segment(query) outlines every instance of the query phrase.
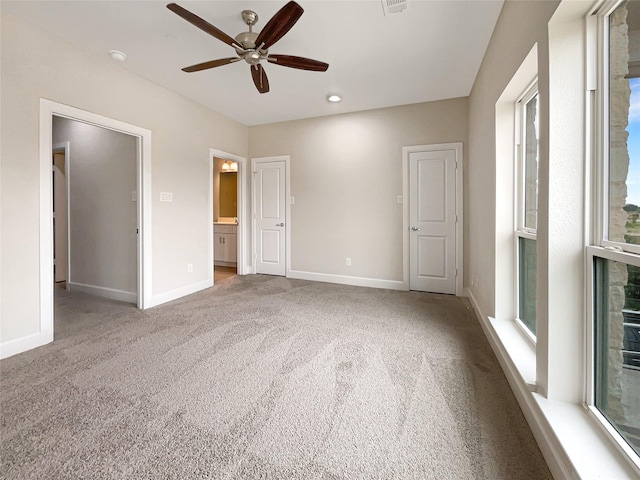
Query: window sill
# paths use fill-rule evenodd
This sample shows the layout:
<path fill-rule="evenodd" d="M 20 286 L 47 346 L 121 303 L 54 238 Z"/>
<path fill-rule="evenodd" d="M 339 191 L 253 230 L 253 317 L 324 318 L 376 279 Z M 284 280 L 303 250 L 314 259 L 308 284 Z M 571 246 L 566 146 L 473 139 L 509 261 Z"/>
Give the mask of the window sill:
<path fill-rule="evenodd" d="M 495 319 L 484 315 L 479 310 L 472 293 L 469 291 L 469 297 L 486 336 L 493 349 L 550 469 L 555 478 L 580 479 L 631 479 L 638 478 L 640 472 L 605 433 L 594 417 L 581 405 L 549 400 L 535 392 L 536 364 L 535 348 L 513 320 Z"/>
<path fill-rule="evenodd" d="M 527 385 L 529 390 L 535 390 L 536 380 L 536 357 L 535 346 L 516 323 L 515 320 L 500 320 L 488 317 L 491 326 L 495 334 L 509 354 L 510 359 L 513 363 L 516 371 L 519 377 L 519 381 Z"/>

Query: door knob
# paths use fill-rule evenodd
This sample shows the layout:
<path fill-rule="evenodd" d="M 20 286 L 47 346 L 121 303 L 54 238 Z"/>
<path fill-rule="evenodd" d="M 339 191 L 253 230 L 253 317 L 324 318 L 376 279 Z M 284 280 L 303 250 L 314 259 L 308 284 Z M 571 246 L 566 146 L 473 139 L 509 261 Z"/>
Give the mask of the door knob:
<path fill-rule="evenodd" d="M 284 223 L 280 223 L 275 225 L 278 227 L 284 227 L 285 225 Z"/>
<path fill-rule="evenodd" d="M 421 229 L 416 226 L 411 226 L 411 230 L 414 231 L 420 231 Z"/>

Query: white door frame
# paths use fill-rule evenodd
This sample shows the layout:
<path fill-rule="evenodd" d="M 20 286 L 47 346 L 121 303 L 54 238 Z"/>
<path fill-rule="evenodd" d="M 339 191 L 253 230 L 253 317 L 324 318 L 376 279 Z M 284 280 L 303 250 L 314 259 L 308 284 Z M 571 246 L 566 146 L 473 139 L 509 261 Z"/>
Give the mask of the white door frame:
<path fill-rule="evenodd" d="M 456 217 L 457 217 L 455 238 L 456 244 L 456 296 L 463 296 L 463 214 L 463 142 L 450 143 L 425 145 L 407 146 L 403 147 L 403 217 L 403 283 L 406 290 L 410 288 L 409 276 L 410 270 L 410 239 L 409 230 L 410 226 L 409 209 L 410 205 L 409 178 L 409 158 L 411 153 L 427 151 L 456 150 Z"/>
<path fill-rule="evenodd" d="M 246 261 L 246 251 L 247 219 L 249 216 L 247 210 L 247 195 L 246 190 L 248 170 L 247 165 L 247 158 L 220 150 L 210 148 L 209 157 L 209 254 L 208 277 L 213 286 L 214 280 L 214 209 L 213 205 L 215 200 L 214 193 L 213 173 L 214 171 L 214 157 L 237 162 L 238 166 L 237 216 L 238 220 L 237 231 L 237 274 L 241 275 L 252 273 Z"/>
<path fill-rule="evenodd" d="M 256 270 L 257 247 L 256 242 L 256 217 L 255 202 L 256 200 L 255 189 L 256 163 L 283 161 L 285 164 L 285 213 L 286 217 L 285 224 L 285 278 L 290 277 L 291 271 L 291 259 L 290 255 L 291 235 L 291 208 L 290 185 L 290 155 L 282 155 L 284 156 L 258 157 L 251 158 L 251 219 L 252 231 L 251 254 L 252 270 L 254 274 Z"/>
<path fill-rule="evenodd" d="M 70 163 L 69 159 L 70 153 L 70 143 L 67 141 L 54 144 L 52 148 L 52 153 L 58 153 L 60 152 L 64 153 L 65 161 L 65 183 L 66 203 L 65 207 L 67 212 L 67 230 L 66 234 L 67 238 L 66 244 L 67 248 L 66 257 L 66 276 L 65 289 L 69 291 L 69 286 L 71 274 L 70 263 L 70 253 L 71 249 L 70 244 L 70 234 L 71 230 L 70 225 L 70 190 L 69 173 L 70 175 L 69 167 Z"/>
<path fill-rule="evenodd" d="M 43 344 L 53 340 L 54 313 L 53 304 L 53 240 L 51 154 L 53 150 L 52 139 L 52 119 L 54 115 L 74 120 L 137 137 L 137 208 L 138 226 L 137 247 L 138 253 L 137 268 L 138 308 L 143 309 L 150 307 L 152 287 L 151 208 L 152 200 L 151 177 L 151 131 L 146 129 L 90 112 L 49 100 L 40 98 L 39 146 L 40 164 L 39 237 L 40 251 L 40 294 L 39 298 L 40 310 L 40 334 L 49 338 Z"/>

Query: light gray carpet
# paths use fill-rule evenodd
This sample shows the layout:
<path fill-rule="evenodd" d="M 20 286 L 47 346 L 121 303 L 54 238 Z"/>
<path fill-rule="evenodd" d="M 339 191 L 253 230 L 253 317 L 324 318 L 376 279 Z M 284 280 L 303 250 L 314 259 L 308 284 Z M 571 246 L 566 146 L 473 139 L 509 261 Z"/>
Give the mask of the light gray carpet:
<path fill-rule="evenodd" d="M 56 340 L 53 344 L 0 361 L 2 421 L 1 459 L 4 479 L 142 478 L 293 479 L 542 479 L 552 478 L 472 311 L 458 297 L 351 287 L 264 276 L 236 276 L 198 294 L 143 312 L 125 304 L 59 290 L 56 302 Z"/>

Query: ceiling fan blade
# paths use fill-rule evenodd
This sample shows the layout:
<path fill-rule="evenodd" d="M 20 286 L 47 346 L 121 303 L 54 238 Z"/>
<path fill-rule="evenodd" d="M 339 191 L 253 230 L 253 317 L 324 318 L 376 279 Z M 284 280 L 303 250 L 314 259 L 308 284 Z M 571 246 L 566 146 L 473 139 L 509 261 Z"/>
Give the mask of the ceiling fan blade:
<path fill-rule="evenodd" d="M 267 60 L 271 63 L 287 67 L 313 71 L 326 71 L 329 66 L 327 63 L 307 58 L 287 55 L 268 55 Z"/>
<path fill-rule="evenodd" d="M 258 63 L 258 64 L 250 66 L 252 77 L 255 85 L 257 89 L 261 94 L 269 92 L 269 84 L 268 79 L 262 65 Z"/>
<path fill-rule="evenodd" d="M 181 69 L 188 73 L 200 71 L 217 67 L 233 63 L 242 60 L 236 56 L 231 58 L 226 58 L 205 62 L 187 67 Z"/>
<path fill-rule="evenodd" d="M 256 46 L 261 49 L 267 49 L 274 44 L 287 33 L 300 18 L 304 11 L 300 5 L 293 1 L 290 1 L 275 14 L 264 27 L 261 31 L 256 40 Z"/>
<path fill-rule="evenodd" d="M 244 50 L 242 46 L 236 40 L 208 22 L 175 3 L 169 3 L 167 8 L 195 26 L 223 42 L 235 48 L 239 48 Z"/>

